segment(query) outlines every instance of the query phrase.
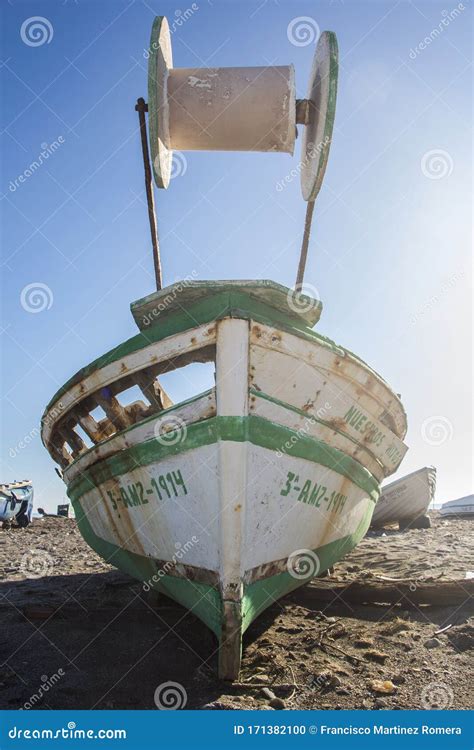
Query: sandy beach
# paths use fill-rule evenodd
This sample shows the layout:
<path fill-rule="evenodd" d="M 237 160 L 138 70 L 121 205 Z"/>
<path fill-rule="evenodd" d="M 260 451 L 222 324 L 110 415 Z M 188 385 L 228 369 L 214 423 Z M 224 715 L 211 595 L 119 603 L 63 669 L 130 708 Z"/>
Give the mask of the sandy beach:
<path fill-rule="evenodd" d="M 338 564 L 330 577 L 317 580 L 272 605 L 251 627 L 244 637 L 243 665 L 239 683 L 233 685 L 216 679 L 217 643 L 210 632 L 195 616 L 165 597 L 144 593 L 140 583 L 123 575 L 97 557 L 83 541 L 73 519 L 45 518 L 24 529 L 0 529 L 0 599 L 1 635 L 0 702 L 3 709 L 155 709 L 155 688 L 170 680 L 184 687 L 187 709 L 297 709 L 472 708 L 470 685 L 474 636 L 472 582 L 474 525 L 467 519 L 442 519 L 433 511 L 431 530 L 371 532 L 347 558 Z M 430 604 L 437 591 L 444 590 L 450 603 Z"/>

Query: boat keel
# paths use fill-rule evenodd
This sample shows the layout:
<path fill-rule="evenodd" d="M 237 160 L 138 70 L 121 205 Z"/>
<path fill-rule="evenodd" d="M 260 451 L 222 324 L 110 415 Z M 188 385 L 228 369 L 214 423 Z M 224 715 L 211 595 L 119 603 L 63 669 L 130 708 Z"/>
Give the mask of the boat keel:
<path fill-rule="evenodd" d="M 223 601 L 223 619 L 219 650 L 218 673 L 219 678 L 224 680 L 233 681 L 238 679 L 240 670 L 242 650 L 242 615 L 241 602 L 229 601 Z"/>

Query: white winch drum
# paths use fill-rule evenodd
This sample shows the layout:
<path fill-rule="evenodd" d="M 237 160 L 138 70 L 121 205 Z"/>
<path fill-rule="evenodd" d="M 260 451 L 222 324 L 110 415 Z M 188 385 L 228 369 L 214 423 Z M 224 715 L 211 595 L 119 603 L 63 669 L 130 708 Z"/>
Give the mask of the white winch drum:
<path fill-rule="evenodd" d="M 170 31 L 166 17 L 157 17 L 153 24 L 149 51 L 148 104 L 151 158 L 156 185 L 161 188 L 167 188 L 170 182 L 173 151 L 249 151 L 293 153 L 297 131 L 297 109 L 294 66 L 190 68 L 173 68 Z M 325 170 L 332 136 L 337 88 L 338 55 L 336 38 L 332 31 L 321 34 L 316 47 L 307 100 L 302 100 L 304 115 L 300 115 L 298 121 L 303 127 L 301 170 L 301 184 L 304 200 L 314 201 L 320 188 Z"/>
<path fill-rule="evenodd" d="M 294 74 L 293 65 L 274 67 L 248 67 L 199 69 L 181 68 L 169 70 L 167 81 L 167 93 L 169 116 L 169 148 L 178 150 L 241 151 L 273 151 L 293 153 L 296 133 L 296 112 Z"/>

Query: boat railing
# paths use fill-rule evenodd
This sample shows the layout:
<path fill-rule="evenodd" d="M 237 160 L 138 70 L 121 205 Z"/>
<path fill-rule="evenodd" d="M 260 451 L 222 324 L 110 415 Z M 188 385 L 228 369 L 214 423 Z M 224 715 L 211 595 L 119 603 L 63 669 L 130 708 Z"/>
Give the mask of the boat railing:
<path fill-rule="evenodd" d="M 178 369 L 195 362 L 215 362 L 215 327 L 205 332 L 197 329 L 185 333 L 190 342 L 188 351 L 183 341 L 176 341 L 176 348 L 167 340 L 157 342 L 141 350 L 139 358 L 136 352 L 113 362 L 109 363 L 70 386 L 43 416 L 42 425 L 43 441 L 54 460 L 64 469 L 93 447 L 140 422 L 171 407 L 173 403 L 158 379 L 158 375 Z M 131 403 L 125 404 L 122 395 L 127 390 L 138 387 L 141 397 Z M 169 339 L 182 339 L 182 334 Z M 203 340 L 207 333 L 207 341 Z"/>

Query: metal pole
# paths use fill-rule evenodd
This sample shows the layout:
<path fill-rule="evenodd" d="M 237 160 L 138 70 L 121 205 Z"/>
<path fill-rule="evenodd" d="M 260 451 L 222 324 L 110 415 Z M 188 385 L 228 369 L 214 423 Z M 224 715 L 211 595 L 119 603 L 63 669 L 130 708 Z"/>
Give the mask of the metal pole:
<path fill-rule="evenodd" d="M 314 209 L 315 201 L 309 201 L 307 207 L 305 221 L 304 230 L 299 263 L 295 287 L 295 291 L 300 292 L 302 288 L 308 250 L 312 219 Z"/>
<path fill-rule="evenodd" d="M 153 255 L 156 285 L 158 291 L 162 289 L 162 276 L 158 233 L 155 209 L 152 176 L 148 145 L 146 121 L 145 114 L 149 108 L 141 96 L 137 101 L 135 108 L 139 116 L 142 151 L 145 177 L 145 186 L 146 190 L 150 231 L 153 251 Z"/>

